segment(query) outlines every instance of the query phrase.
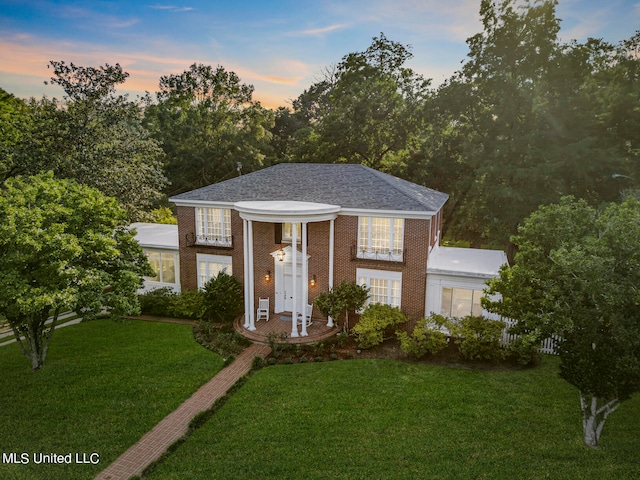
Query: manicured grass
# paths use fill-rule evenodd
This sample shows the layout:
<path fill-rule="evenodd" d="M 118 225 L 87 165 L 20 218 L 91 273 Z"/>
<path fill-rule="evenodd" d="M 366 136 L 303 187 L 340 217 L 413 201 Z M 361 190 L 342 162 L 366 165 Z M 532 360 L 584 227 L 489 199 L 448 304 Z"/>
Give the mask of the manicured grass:
<path fill-rule="evenodd" d="M 34 372 L 15 344 L 0 347 L 0 383 L 2 389 L 0 397 L 0 451 L 5 454 L 27 452 L 32 459 L 34 453 L 81 454 L 99 453 L 100 464 L 36 464 L 32 462 L 27 465 L 0 463 L 0 479 L 91 479 L 153 427 L 221 369 L 223 359 L 195 343 L 190 326 L 136 321 L 122 323 L 109 320 L 98 320 L 68 327 L 55 331 L 45 366 L 41 371 Z"/>
<path fill-rule="evenodd" d="M 583 445 L 578 392 L 557 376 L 557 359 L 548 357 L 539 368 L 520 371 L 476 371 L 382 360 L 358 360 L 268 367 L 257 372 L 238 393 L 151 475 L 150 479 L 266 479 L 271 478 L 424 479 L 621 479 L 640 478 L 640 397 L 626 402 L 608 419 L 598 451 Z"/>

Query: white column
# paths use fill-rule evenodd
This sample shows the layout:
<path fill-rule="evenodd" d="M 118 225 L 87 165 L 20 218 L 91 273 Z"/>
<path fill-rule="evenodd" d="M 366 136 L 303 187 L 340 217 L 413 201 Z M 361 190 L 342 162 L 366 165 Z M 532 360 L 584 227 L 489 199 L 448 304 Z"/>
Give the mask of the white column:
<path fill-rule="evenodd" d="M 255 315 L 254 304 L 255 306 L 254 295 L 255 290 L 254 281 L 254 269 L 253 228 L 252 221 L 248 220 L 248 255 L 249 259 L 248 274 L 249 279 L 248 283 L 249 287 L 249 316 L 250 320 L 248 329 L 252 331 L 256 330 L 255 323 Z"/>
<path fill-rule="evenodd" d="M 334 285 L 334 255 L 335 245 L 334 247 L 335 239 L 334 240 L 335 232 L 335 226 L 334 224 L 335 220 L 331 218 L 330 222 L 329 243 L 329 274 L 328 281 L 329 289 L 332 289 Z M 333 317 L 328 317 L 327 327 L 334 327 Z"/>
<path fill-rule="evenodd" d="M 292 256 L 292 326 L 291 337 L 298 337 L 299 335 L 297 324 L 297 303 L 298 299 L 297 284 L 297 224 L 294 220 L 292 223 L 292 243 L 291 241 L 292 249 L 291 248 Z"/>
<path fill-rule="evenodd" d="M 248 221 L 243 218 L 243 268 L 244 276 L 243 274 L 244 300 L 244 328 L 249 328 L 250 324 L 250 310 L 249 305 L 250 291 L 249 286 L 248 249 Z"/>
<path fill-rule="evenodd" d="M 302 223 L 302 272 L 302 319 L 303 317 L 301 336 L 308 336 L 306 323 L 305 319 L 306 315 L 306 307 L 308 303 L 308 287 L 309 283 L 308 272 L 307 245 L 307 228 L 306 230 L 307 223 Z"/>

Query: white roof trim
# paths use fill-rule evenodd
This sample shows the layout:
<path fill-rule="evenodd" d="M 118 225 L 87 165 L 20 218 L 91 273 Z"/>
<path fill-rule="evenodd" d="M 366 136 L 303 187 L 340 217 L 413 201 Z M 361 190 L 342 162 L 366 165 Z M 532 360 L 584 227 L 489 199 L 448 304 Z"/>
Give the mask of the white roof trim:
<path fill-rule="evenodd" d="M 178 206 L 197 207 L 227 208 L 233 208 L 235 202 L 221 202 L 217 201 L 215 202 L 211 201 L 197 200 L 185 200 L 175 199 L 175 197 L 172 197 L 167 200 L 174 203 Z"/>
<path fill-rule="evenodd" d="M 345 208 L 341 208 L 339 215 L 360 216 L 369 216 L 380 217 L 401 218 L 429 219 L 436 215 L 438 212 L 422 211 L 396 210 L 375 210 L 367 209 Z"/>
<path fill-rule="evenodd" d="M 338 209 L 338 215 L 355 216 L 371 216 L 382 217 L 403 218 L 430 219 L 439 212 L 426 211 L 392 210 L 359 209 L 355 208 L 344 208 L 337 205 L 331 205 Z M 252 203 L 281 203 L 277 201 L 263 201 L 265 202 L 256 201 L 226 202 L 198 200 L 182 200 L 172 197 L 168 199 L 178 206 L 191 207 L 231 208 L 238 210 L 235 206 L 239 204 Z M 319 204 L 312 202 L 297 202 L 300 203 L 305 203 L 317 205 L 328 205 L 326 204 Z"/>

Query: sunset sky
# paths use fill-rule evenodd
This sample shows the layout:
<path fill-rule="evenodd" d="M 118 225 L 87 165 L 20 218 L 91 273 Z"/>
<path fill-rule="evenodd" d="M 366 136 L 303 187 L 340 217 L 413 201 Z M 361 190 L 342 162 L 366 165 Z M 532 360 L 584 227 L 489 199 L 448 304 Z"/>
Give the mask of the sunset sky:
<path fill-rule="evenodd" d="M 43 85 L 52 74 L 47 68 L 48 60 L 62 60 L 85 66 L 120 63 L 131 76 L 120 90 L 134 95 L 157 91 L 159 76 L 185 71 L 194 62 L 221 66 L 237 73 L 243 82 L 255 86 L 254 98 L 271 108 L 287 105 L 321 76 L 322 69 L 336 63 L 347 53 L 366 50 L 373 37 L 383 32 L 391 40 L 411 45 L 414 56 L 409 66 L 438 85 L 459 68 L 468 51 L 465 39 L 482 30 L 479 13 L 480 0 L 412 0 L 230 1 L 178 0 L 172 3 L 112 0 L 106 1 L 0 0 L 0 87 L 19 97 L 62 97 L 59 87 Z M 565 41 L 590 37 L 602 38 L 612 43 L 631 37 L 640 27 L 640 0 L 560 0 L 556 12 L 562 20 L 561 39 Z"/>

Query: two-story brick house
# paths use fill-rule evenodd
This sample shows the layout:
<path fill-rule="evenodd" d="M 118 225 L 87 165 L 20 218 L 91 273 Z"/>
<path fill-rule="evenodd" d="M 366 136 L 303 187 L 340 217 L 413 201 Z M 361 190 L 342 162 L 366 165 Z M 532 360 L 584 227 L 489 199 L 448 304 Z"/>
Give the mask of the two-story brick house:
<path fill-rule="evenodd" d="M 476 283 L 456 283 L 458 292 L 446 286 L 447 273 L 460 279 L 460 272 L 438 271 L 439 281 L 430 285 L 429 298 L 435 298 L 435 309 L 427 305 L 427 268 L 430 254 L 440 243 L 443 206 L 449 195 L 355 164 L 281 164 L 175 196 L 169 199 L 177 205 L 180 277 L 181 289 L 199 288 L 223 269 L 243 282 L 245 296 L 245 328 L 254 330 L 258 298 L 269 298 L 272 313 L 290 312 L 293 318 L 320 293 L 344 281 L 355 282 L 369 286 L 371 301 L 397 306 L 415 320 L 432 311 L 443 311 L 460 302 L 471 309 L 479 300 L 477 289 L 481 290 L 487 272 L 476 275 Z M 488 272 L 494 275 L 505 258 L 503 252 L 491 251 Z M 291 337 L 306 336 L 306 326 L 292 322 Z M 474 280 L 472 268 L 462 275 L 467 281 Z"/>

